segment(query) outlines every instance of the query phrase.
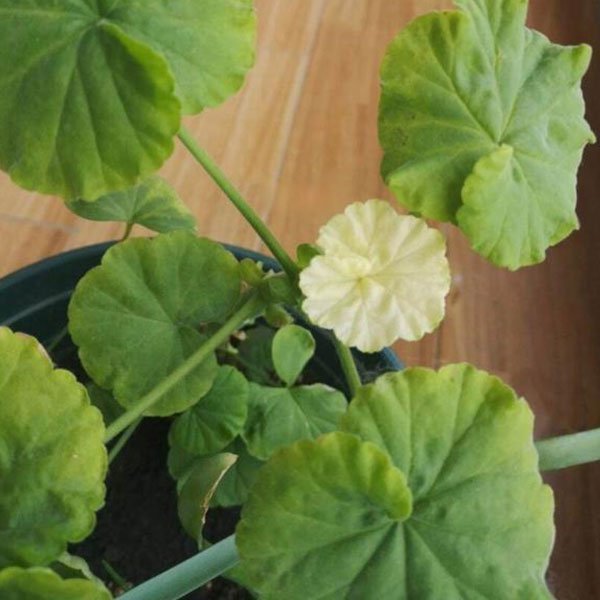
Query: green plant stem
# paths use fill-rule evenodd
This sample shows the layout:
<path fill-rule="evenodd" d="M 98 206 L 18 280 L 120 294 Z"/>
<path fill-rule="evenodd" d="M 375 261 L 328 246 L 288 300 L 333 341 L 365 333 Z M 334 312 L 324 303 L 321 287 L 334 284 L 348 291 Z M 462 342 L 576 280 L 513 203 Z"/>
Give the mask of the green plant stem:
<path fill-rule="evenodd" d="M 283 269 L 293 282 L 297 277 L 299 268 L 282 246 L 264 222 L 225 175 L 214 161 L 197 143 L 188 131 L 183 126 L 179 133 L 179 138 L 185 146 L 206 171 L 258 234 L 281 265 Z"/>
<path fill-rule="evenodd" d="M 239 559 L 233 535 L 208 549 L 134 588 L 134 589 L 121 596 L 121 600 L 176 600 L 200 587 L 212 579 L 228 570 L 237 564 Z"/>
<path fill-rule="evenodd" d="M 136 405 L 115 420 L 106 428 L 105 443 L 109 442 L 135 422 L 165 394 L 202 363 L 207 357 L 229 338 L 231 334 L 242 326 L 245 321 L 258 315 L 264 306 L 264 302 L 257 292 L 252 292 L 241 306 L 214 335 L 201 346 L 183 363 L 148 393 L 139 400 Z"/>
<path fill-rule="evenodd" d="M 334 344 L 346 379 L 349 387 L 351 398 L 355 396 L 362 384 L 360 376 L 350 349 L 338 339 L 334 337 Z"/>
<path fill-rule="evenodd" d="M 120 241 L 124 241 L 126 240 L 130 237 L 134 224 L 133 222 L 128 222 L 126 224 L 123 236 Z"/>
<path fill-rule="evenodd" d="M 114 461 L 127 442 L 136 430 L 143 419 L 144 418 L 140 418 L 133 423 L 123 432 L 119 438 L 114 444 L 108 454 L 108 460 L 110 465 Z"/>
<path fill-rule="evenodd" d="M 101 560 L 102 564 L 105 570 L 111 579 L 119 588 L 127 590 L 131 585 L 105 560 Z"/>
<path fill-rule="evenodd" d="M 45 348 L 50 355 L 67 335 L 68 333 L 68 327 L 66 324 L 61 330 L 49 344 Z"/>
<path fill-rule="evenodd" d="M 587 431 L 538 441 L 536 445 L 539 455 L 539 465 L 541 471 L 550 471 L 593 462 L 600 460 L 600 428 Z"/>

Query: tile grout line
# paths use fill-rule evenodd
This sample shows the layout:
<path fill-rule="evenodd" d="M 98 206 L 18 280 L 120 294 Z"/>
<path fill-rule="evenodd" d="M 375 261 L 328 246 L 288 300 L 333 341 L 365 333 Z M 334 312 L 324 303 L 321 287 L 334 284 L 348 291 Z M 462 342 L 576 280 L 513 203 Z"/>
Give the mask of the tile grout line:
<path fill-rule="evenodd" d="M 10 223 L 18 223 L 29 224 L 45 229 L 56 231 L 61 231 L 71 235 L 80 232 L 80 228 L 74 225 L 73 226 L 60 224 L 34 218 L 12 215 L 5 213 L 0 213 L 0 221 L 4 221 Z"/>

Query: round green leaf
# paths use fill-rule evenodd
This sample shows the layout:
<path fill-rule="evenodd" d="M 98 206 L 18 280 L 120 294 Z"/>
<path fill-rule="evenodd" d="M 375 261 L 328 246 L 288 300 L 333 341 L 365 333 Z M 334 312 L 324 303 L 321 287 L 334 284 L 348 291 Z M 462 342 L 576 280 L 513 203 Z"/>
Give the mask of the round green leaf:
<path fill-rule="evenodd" d="M 544 36 L 525 27 L 527 2 L 523 0 L 455 0 L 461 11 L 433 13 L 415 20 L 391 43 L 383 63 L 379 129 L 384 154 L 382 173 L 401 203 L 428 218 L 457 222 L 477 251 L 496 264 L 514 269 L 542 261 L 547 248 L 563 239 L 578 225 L 575 212 L 577 171 L 584 146 L 595 139 L 584 117 L 584 105 L 580 85 L 591 59 L 588 45 L 565 47 L 550 43 Z"/>
<path fill-rule="evenodd" d="M 237 438 L 227 450 L 237 456 L 237 460 L 233 465 L 225 474 L 218 486 L 211 500 L 211 506 L 218 507 L 226 507 L 239 506 L 245 503 L 248 497 L 249 491 L 253 485 L 260 469 L 264 462 L 254 457 L 249 453 L 245 444 L 241 438 Z"/>
<path fill-rule="evenodd" d="M 198 541 L 202 540 L 202 531 L 213 494 L 225 474 L 237 460 L 236 454 L 221 453 L 212 456 L 199 459 L 181 487 L 178 497 L 178 515 L 185 530 L 193 539 Z"/>
<path fill-rule="evenodd" d="M 554 538 L 552 494 L 539 475 L 533 437 L 533 417 L 526 403 L 498 379 L 467 365 L 453 365 L 436 372 L 425 369 L 413 369 L 381 376 L 374 384 L 362 387 L 342 421 L 342 430 L 378 447 L 406 477 L 413 499 L 413 513 L 401 523 L 363 520 L 361 528 L 346 521 L 344 516 L 361 506 L 348 490 L 360 491 L 358 484 L 347 481 L 348 464 L 355 464 L 338 448 L 328 449 L 326 466 L 310 457 L 301 469 L 299 444 L 276 455 L 261 471 L 244 512 L 238 535 L 244 573 L 266 598 L 388 598 L 430 600 L 528 599 L 552 598 L 543 580 Z M 315 494 L 316 483 L 332 491 L 329 497 Z M 318 448 L 319 440 L 305 447 Z"/>
<path fill-rule="evenodd" d="M 33 338 L 12 333 L 8 328 L 0 328 L 0 567 L 11 565 L 46 565 L 66 551 L 67 543 L 81 541 L 92 531 L 95 524 L 95 512 L 103 505 L 105 492 L 104 481 L 107 465 L 106 450 L 103 443 L 105 430 L 100 412 L 91 406 L 85 390 L 68 371 L 54 370 L 50 361 Z"/>
<path fill-rule="evenodd" d="M 273 364 L 278 375 L 287 386 L 291 386 L 294 384 L 307 363 L 311 359 L 315 352 L 316 344 L 312 334 L 305 328 L 294 324 L 290 324 L 280 329 L 276 334 L 273 340 L 272 351 Z"/>
<path fill-rule="evenodd" d="M 63 580 L 55 573 L 49 569 L 41 568 L 22 569 L 14 567 L 9 567 L 0 572 L 0 597 L 5 600 L 111 600 L 112 596 L 105 587 L 98 583 L 83 579 L 73 579 Z"/>
<path fill-rule="evenodd" d="M 234 440 L 243 428 L 247 417 L 249 385 L 244 376 L 232 366 L 221 366 L 218 372 L 210 391 L 193 406 L 175 420 L 170 429 L 169 438 L 171 446 L 178 446 L 192 454 L 199 455 L 206 455 L 219 452 Z"/>
<path fill-rule="evenodd" d="M 411 513 L 411 493 L 402 474 L 391 462 L 389 457 L 375 445 L 348 434 L 337 432 L 323 436 L 315 441 L 301 441 L 277 453 L 261 470 L 247 502 L 242 510 L 242 519 L 236 530 L 236 540 L 242 561 L 241 565 L 244 578 L 264 599 L 347 598 L 400 598 L 402 566 L 406 556 L 401 524 Z"/>
<path fill-rule="evenodd" d="M 69 198 L 77 197 L 96 198 L 108 192 L 134 185 L 138 178 L 159 168 L 173 150 L 173 138 L 180 126 L 180 104 L 174 93 L 175 82 L 165 59 L 142 40 L 132 38 L 110 18 L 110 12 L 115 3 L 108 0 L 93 2 L 78 0 L 58 3 L 54 0 L 0 0 L 0 167 L 8 172 L 14 181 L 25 188 Z"/>
<path fill-rule="evenodd" d="M 195 231 L 196 227 L 196 222 L 194 217 L 186 206 L 180 199 L 176 192 L 166 181 L 159 177 L 152 177 L 137 185 L 120 192 L 111 193 L 91 202 L 82 199 L 66 200 L 67 207 L 76 214 L 86 219 L 97 221 L 113 221 L 122 222 L 132 225 L 138 224 L 157 232 L 167 232 L 180 229 Z"/>
<path fill-rule="evenodd" d="M 235 258 L 218 244 L 184 231 L 177 231 L 149 239 L 132 239 L 112 247 L 105 255 L 101 265 L 87 273 L 77 286 L 69 307 L 69 327 L 72 338 L 79 347 L 79 355 L 86 370 L 98 385 L 111 390 L 119 403 L 129 408 L 192 355 L 205 339 L 200 329 L 204 324 L 218 321 L 230 312 L 239 298 L 240 280 Z M 167 393 L 145 414 L 163 416 L 183 411 L 191 406 L 210 389 L 217 371 L 217 363 L 213 354 Z"/>
<path fill-rule="evenodd" d="M 554 537 L 552 492 L 549 487 L 543 485 L 538 472 L 538 457 L 533 442 L 533 415 L 524 400 L 518 399 L 513 390 L 496 378 L 467 365 L 451 365 L 436 372 L 426 369 L 412 369 L 382 376 L 376 383 L 362 388 L 342 421 L 342 428 L 378 445 L 389 453 L 394 462 L 406 475 L 415 500 L 414 514 L 405 525 L 405 537 L 413 559 L 406 574 L 411 597 L 448 599 L 468 597 L 505 598 L 548 598 L 544 577 Z"/>
<path fill-rule="evenodd" d="M 253 63 L 256 31 L 256 21 L 252 0 L 145 0 L 141 2 L 133 0 L 122 0 L 111 8 L 108 18 L 136 38 L 141 39 L 167 58 L 176 81 L 176 91 L 186 114 L 199 113 L 203 108 L 218 105 L 240 88 L 246 73 Z M 108 0 L 104 3 L 115 4 Z"/>
<path fill-rule="evenodd" d="M 260 459 L 266 460 L 278 449 L 299 440 L 315 438 L 321 434 L 336 430 L 341 417 L 347 409 L 347 400 L 341 392 L 322 384 L 289 388 L 278 388 L 266 387 L 250 382 L 250 388 L 248 418 L 242 436 L 251 454 Z"/>

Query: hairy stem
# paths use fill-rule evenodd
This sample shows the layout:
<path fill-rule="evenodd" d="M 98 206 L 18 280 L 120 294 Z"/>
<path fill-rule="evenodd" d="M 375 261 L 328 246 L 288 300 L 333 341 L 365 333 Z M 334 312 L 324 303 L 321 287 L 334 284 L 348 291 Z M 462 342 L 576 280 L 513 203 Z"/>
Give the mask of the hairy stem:
<path fill-rule="evenodd" d="M 580 465 L 600 460 L 600 428 L 587 431 L 538 441 L 536 445 L 539 455 L 539 465 L 541 471 L 557 470 L 573 466 Z"/>
<path fill-rule="evenodd" d="M 200 587 L 209 581 L 236 565 L 239 560 L 233 535 L 208 549 L 134 588 L 134 589 L 121 596 L 121 600 L 176 600 Z"/>
<path fill-rule="evenodd" d="M 105 438 L 105 443 L 109 442 L 140 418 L 144 413 L 161 399 L 163 395 L 170 390 L 195 369 L 235 331 L 240 328 L 247 319 L 257 316 L 263 308 L 264 302 L 256 292 L 252 292 L 241 306 L 216 333 L 197 349 L 191 356 L 147 394 L 140 399 L 135 406 L 131 408 L 107 427 Z"/>
<path fill-rule="evenodd" d="M 225 175 L 213 160 L 197 143 L 188 131 L 183 126 L 179 133 L 179 138 L 189 151 L 226 195 L 257 233 L 281 265 L 286 274 L 294 281 L 298 273 L 298 267 L 264 222 Z"/>
<path fill-rule="evenodd" d="M 351 399 L 355 396 L 362 384 L 360 376 L 350 349 L 344 344 L 336 338 L 334 338 L 334 344 L 349 388 Z"/>

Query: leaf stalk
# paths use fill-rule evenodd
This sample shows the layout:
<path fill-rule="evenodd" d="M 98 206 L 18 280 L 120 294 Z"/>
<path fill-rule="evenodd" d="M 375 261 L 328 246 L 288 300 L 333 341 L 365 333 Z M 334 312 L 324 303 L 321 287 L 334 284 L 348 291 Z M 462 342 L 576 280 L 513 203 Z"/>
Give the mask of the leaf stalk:
<path fill-rule="evenodd" d="M 359 389 L 363 385 L 355 362 L 351 351 L 348 346 L 347 346 L 334 336 L 334 345 L 344 373 L 349 389 L 351 398 L 355 397 Z"/>
<path fill-rule="evenodd" d="M 181 127 L 179 137 L 184 145 L 220 188 L 252 227 L 260 237 L 281 265 L 283 269 L 293 282 L 297 279 L 299 268 L 279 242 L 263 220 L 259 216 L 230 181 L 208 153 L 201 148 L 187 129 Z"/>
<path fill-rule="evenodd" d="M 144 418 L 139 418 L 126 429 L 121 435 L 110 450 L 108 454 L 108 459 L 110 465 L 113 462 L 131 437 L 132 436 L 143 419 Z"/>
<path fill-rule="evenodd" d="M 112 422 L 107 428 L 104 443 L 109 442 L 135 422 L 150 408 L 160 400 L 163 396 L 201 364 L 205 359 L 223 343 L 227 341 L 232 333 L 241 327 L 245 321 L 258 315 L 264 307 L 264 301 L 257 292 L 251 292 L 243 304 L 219 329 L 216 333 L 203 344 L 183 363 L 149 392 L 138 401 L 136 405 Z"/>

